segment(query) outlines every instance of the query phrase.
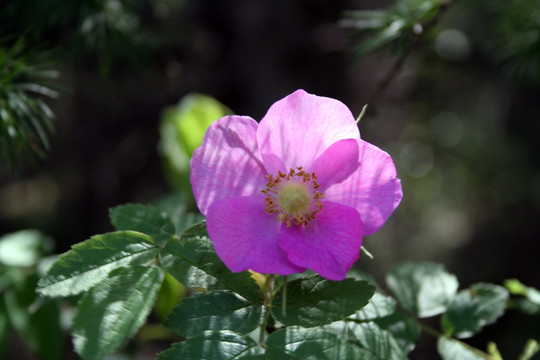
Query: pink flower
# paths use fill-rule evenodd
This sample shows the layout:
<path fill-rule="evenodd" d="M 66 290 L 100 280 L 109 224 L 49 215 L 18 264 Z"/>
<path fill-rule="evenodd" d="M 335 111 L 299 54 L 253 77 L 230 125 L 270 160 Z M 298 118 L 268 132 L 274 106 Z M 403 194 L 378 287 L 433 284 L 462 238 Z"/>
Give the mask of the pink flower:
<path fill-rule="evenodd" d="M 363 236 L 376 232 L 385 222 L 401 201 L 402 191 L 392 159 L 387 153 L 361 139 L 354 117 L 344 104 L 334 99 L 307 94 L 304 90 L 298 90 L 272 105 L 260 123 L 247 116 L 226 116 L 213 123 L 206 132 L 201 146 L 195 150 L 191 163 L 191 180 L 198 208 L 207 218 L 207 229 L 218 255 L 231 271 L 238 272 L 248 270 L 285 275 L 304 271 L 308 268 L 331 280 L 342 280 L 358 257 Z"/>

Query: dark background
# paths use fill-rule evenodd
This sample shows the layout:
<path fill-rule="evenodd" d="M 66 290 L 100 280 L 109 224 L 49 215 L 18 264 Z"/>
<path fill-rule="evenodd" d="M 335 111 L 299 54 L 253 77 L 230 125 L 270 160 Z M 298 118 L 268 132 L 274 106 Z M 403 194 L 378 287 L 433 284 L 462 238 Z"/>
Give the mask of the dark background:
<path fill-rule="evenodd" d="M 503 48 L 512 7 L 521 5 L 519 0 L 506 2 L 509 11 L 494 13 L 500 1 L 489 2 L 492 9 L 478 1 L 463 0 L 453 4 L 407 56 L 399 72 L 381 93 L 380 84 L 398 60 L 390 50 L 377 51 L 357 60 L 351 30 L 338 26 L 346 10 L 375 9 L 393 5 L 391 1 L 273 1 L 149 0 L 129 2 L 99 1 L 73 1 L 61 8 L 50 1 L 7 1 L 0 9 L 2 34 L 19 33 L 31 29 L 52 52 L 52 67 L 60 71 L 61 97 L 48 101 L 56 116 L 48 157 L 32 164 L 23 162 L 17 173 L 7 164 L 0 166 L 0 235 L 26 228 L 38 228 L 55 239 L 57 254 L 94 234 L 110 231 L 107 208 L 129 202 L 151 202 L 171 192 L 164 175 L 158 147 L 160 118 L 165 107 L 176 104 L 186 93 L 208 93 L 238 113 L 260 119 L 272 103 L 299 88 L 315 94 L 333 97 L 345 103 L 356 116 L 367 103 L 370 109 L 359 125 L 363 138 L 389 152 L 395 160 L 404 190 L 403 202 L 382 231 L 365 239 L 364 245 L 375 255 L 374 261 L 362 256 L 355 267 L 373 274 L 382 285 L 389 267 L 400 261 L 440 261 L 459 278 L 461 288 L 480 281 L 501 283 L 508 278 L 518 278 L 527 285 L 540 288 L 539 244 L 540 170 L 539 164 L 540 96 L 537 71 L 540 44 L 528 53 L 532 70 L 516 74 L 498 50 L 507 49 L 512 59 L 512 47 Z M 525 338 L 540 337 L 539 319 L 510 312 L 494 326 L 488 327 L 471 344 L 483 349 L 491 339 L 497 343 L 504 357 L 513 358 L 523 347 Z M 97 40 L 94 46 L 80 32 L 87 14 L 117 4 L 132 17 L 112 19 L 118 25 L 135 18 L 137 23 L 110 43 Z M 426 338 L 411 355 L 411 359 L 435 359 L 434 341 Z"/>

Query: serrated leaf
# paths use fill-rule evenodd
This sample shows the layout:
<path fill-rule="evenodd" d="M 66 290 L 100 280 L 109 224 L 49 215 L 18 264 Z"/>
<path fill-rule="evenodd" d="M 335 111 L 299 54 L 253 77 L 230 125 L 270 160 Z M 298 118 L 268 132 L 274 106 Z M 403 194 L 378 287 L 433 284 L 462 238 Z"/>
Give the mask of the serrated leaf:
<path fill-rule="evenodd" d="M 400 346 L 405 352 L 409 352 L 413 350 L 421 332 L 421 327 L 419 323 L 409 317 L 401 311 L 397 311 L 390 315 L 382 318 L 375 319 L 374 322 L 382 329 L 389 331 L 400 345 Z"/>
<path fill-rule="evenodd" d="M 313 328 L 309 329 L 293 326 L 274 331 L 266 340 L 267 349 L 266 354 L 266 359 L 295 360 L 376 360 L 368 352 L 341 338 L 335 333 L 318 328 Z"/>
<path fill-rule="evenodd" d="M 111 272 L 108 277 L 85 294 L 79 303 L 74 319 L 73 335 L 74 348 L 83 359 L 101 359 L 106 355 L 112 353 L 137 331 L 144 323 L 153 306 L 163 278 L 163 272 L 158 267 L 131 266 L 117 269 Z"/>
<path fill-rule="evenodd" d="M 51 267 L 43 278 L 39 281 L 37 291 L 43 296 L 53 297 L 75 295 L 88 290 L 106 277 L 110 271 L 123 266 L 144 264 L 155 258 L 159 251 L 157 244 L 147 235 L 131 231 L 120 231 L 94 236 L 88 240 L 73 246 L 71 250 L 63 254 L 59 258 Z"/>
<path fill-rule="evenodd" d="M 445 337 L 441 337 L 438 339 L 437 348 L 438 352 L 443 360 L 486 360 L 487 358 L 479 355 L 469 348 L 463 343 L 459 341 L 449 338 Z"/>
<path fill-rule="evenodd" d="M 263 352 L 263 349 L 256 342 L 249 338 L 241 336 L 230 331 L 206 331 L 201 334 L 187 339 L 186 341 L 174 344 L 171 348 L 158 354 L 157 360 L 199 360 L 203 359 L 214 360 L 227 360 L 258 359 Z"/>
<path fill-rule="evenodd" d="M 279 321 L 286 325 L 298 325 L 306 327 L 312 327 L 327 324 L 344 318 L 363 308 L 374 294 L 375 288 L 366 281 L 358 281 L 350 278 L 339 282 L 327 280 L 317 275 L 310 275 L 287 283 L 286 315 L 282 313 L 283 287 L 276 295 L 273 302 L 272 314 Z"/>
<path fill-rule="evenodd" d="M 349 323 L 350 328 L 360 343 L 362 348 L 369 352 L 373 359 L 382 360 L 406 360 L 407 358 L 406 353 L 390 332 L 382 329 L 374 322 L 366 322 L 362 323 Z"/>
<path fill-rule="evenodd" d="M 152 238 L 159 246 L 163 246 L 169 240 L 175 236 L 176 230 L 174 225 L 168 215 L 156 207 L 138 204 L 126 204 L 110 209 L 109 214 L 111 221 L 117 230 L 131 230 L 140 232 L 146 234 Z"/>
<path fill-rule="evenodd" d="M 356 321 L 346 320 L 332 323 L 323 327 L 323 329 L 334 333 L 342 340 L 347 340 L 352 345 L 357 346 L 362 349 L 366 353 L 370 355 L 370 359 L 379 360 L 407 360 L 407 349 L 402 347 L 401 343 L 395 339 L 393 333 L 381 328 L 373 321 Z"/>
<path fill-rule="evenodd" d="M 162 252 L 160 260 L 163 267 L 181 283 L 188 287 L 199 287 L 211 290 L 224 289 L 231 290 L 243 296 L 249 300 L 256 301 L 259 297 L 259 288 L 248 272 L 236 273 L 232 273 L 223 263 L 216 254 L 212 243 L 208 237 L 206 230 L 205 222 L 191 226 L 185 231 L 179 240 L 172 240 L 167 243 L 165 247 L 166 252 Z"/>
<path fill-rule="evenodd" d="M 446 334 L 455 336 L 459 338 L 467 338 L 479 332 L 483 326 L 493 323 L 497 318 L 501 316 L 504 312 L 509 295 L 507 290 L 501 286 L 484 283 L 474 284 L 470 289 L 460 291 L 450 304 L 442 319 L 443 328 Z"/>
<path fill-rule="evenodd" d="M 358 311 L 350 317 L 351 319 L 364 321 L 371 320 L 384 317 L 392 314 L 395 310 L 396 305 L 396 301 L 392 298 L 388 296 L 383 295 L 380 293 L 376 292 L 365 307 Z"/>
<path fill-rule="evenodd" d="M 189 202 L 192 201 L 192 195 L 181 192 L 177 192 L 168 195 L 158 200 L 155 204 L 158 208 L 167 213 L 175 226 L 177 235 L 180 235 L 189 227 L 204 220 L 204 216 L 199 213 L 193 213 L 188 211 Z"/>
<path fill-rule="evenodd" d="M 246 334 L 252 331 L 262 323 L 263 315 L 263 307 L 259 304 L 253 303 L 230 291 L 224 290 L 211 291 L 213 292 L 195 294 L 189 298 L 184 299 L 181 304 L 174 308 L 165 321 L 164 325 L 174 332 L 179 335 L 192 336 L 200 333 L 206 330 L 233 330 L 237 333 Z"/>
<path fill-rule="evenodd" d="M 458 282 L 455 276 L 445 271 L 444 266 L 441 264 L 426 262 L 421 263 L 405 263 L 394 266 L 390 271 L 386 278 L 387 284 L 403 307 L 404 307 L 420 318 L 434 316 L 442 313 L 446 310 L 447 306 L 454 297 L 458 287 Z"/>
<path fill-rule="evenodd" d="M 347 278 L 352 278 L 356 280 L 364 280 L 375 286 L 376 288 L 380 288 L 379 287 L 376 281 L 373 276 L 373 275 L 370 274 L 353 268 L 353 269 L 349 270 L 348 275 L 347 273 Z"/>

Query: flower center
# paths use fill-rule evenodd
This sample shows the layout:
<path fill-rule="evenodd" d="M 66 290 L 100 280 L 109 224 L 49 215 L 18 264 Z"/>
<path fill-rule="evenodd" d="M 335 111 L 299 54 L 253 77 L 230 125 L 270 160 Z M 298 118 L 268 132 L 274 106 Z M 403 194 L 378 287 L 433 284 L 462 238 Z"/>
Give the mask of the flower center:
<path fill-rule="evenodd" d="M 287 175 L 278 170 L 277 176 L 270 175 L 266 175 L 268 182 L 262 192 L 266 196 L 265 200 L 266 204 L 265 212 L 272 214 L 277 214 L 276 219 L 284 223 L 289 227 L 293 225 L 303 225 L 307 226 L 310 221 L 316 218 L 315 215 L 322 210 L 322 204 L 320 200 L 324 197 L 324 194 L 318 190 L 320 187 L 316 180 L 317 178 L 315 173 L 306 173 L 301 166 L 294 169 L 292 167 Z"/>
<path fill-rule="evenodd" d="M 305 211 L 308 207 L 311 201 L 310 195 L 307 189 L 301 184 L 290 183 L 288 184 L 284 184 L 278 196 L 278 201 L 279 207 L 288 213 L 301 213 Z"/>

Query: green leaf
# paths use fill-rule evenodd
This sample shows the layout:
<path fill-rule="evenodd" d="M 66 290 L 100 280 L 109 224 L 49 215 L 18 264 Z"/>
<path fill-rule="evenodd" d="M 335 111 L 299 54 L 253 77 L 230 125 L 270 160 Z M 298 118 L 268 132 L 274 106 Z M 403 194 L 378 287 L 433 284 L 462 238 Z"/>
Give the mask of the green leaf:
<path fill-rule="evenodd" d="M 283 288 L 276 295 L 273 302 L 272 314 L 279 321 L 286 325 L 298 325 L 306 327 L 318 326 L 342 319 L 363 308 L 374 294 L 375 288 L 366 281 L 358 281 L 350 278 L 339 282 L 327 280 L 317 275 L 311 275 L 292 281 L 287 285 L 286 314 L 282 314 Z"/>
<path fill-rule="evenodd" d="M 509 301 L 508 306 L 510 308 L 518 310 L 527 315 L 532 315 L 540 313 L 540 305 L 532 302 L 527 299 L 523 298 L 524 299 L 513 299 Z"/>
<path fill-rule="evenodd" d="M 309 329 L 293 326 L 274 331 L 266 340 L 267 349 L 266 354 L 266 359 L 275 359 L 286 360 L 291 359 L 300 360 L 346 360 L 350 359 L 359 360 L 376 360 L 368 352 L 343 339 L 335 333 L 318 328 L 313 328 Z"/>
<path fill-rule="evenodd" d="M 160 321 L 163 321 L 173 308 L 181 301 L 184 296 L 186 291 L 185 287 L 176 280 L 173 276 L 166 272 L 164 274 L 164 279 L 158 295 L 154 310 Z"/>
<path fill-rule="evenodd" d="M 373 359 L 382 360 L 406 360 L 407 358 L 406 353 L 390 332 L 382 329 L 374 322 L 366 322 L 362 323 L 349 323 L 350 328 L 360 343 L 362 348 L 369 352 Z"/>
<path fill-rule="evenodd" d="M 322 328 L 334 333 L 342 340 L 347 340 L 351 345 L 358 346 L 370 355 L 370 359 L 379 360 L 407 360 L 407 351 L 401 346 L 400 342 L 395 339 L 392 333 L 381 328 L 374 322 L 370 321 L 362 322 L 346 320 L 334 322 Z"/>
<path fill-rule="evenodd" d="M 376 292 L 370 300 L 368 304 L 350 317 L 351 319 L 364 321 L 371 320 L 384 317 L 390 315 L 395 312 L 396 301 L 392 298 L 388 296 L 383 295 L 380 293 Z"/>
<path fill-rule="evenodd" d="M 228 114 L 232 114 L 232 111 L 216 100 L 212 97 L 200 94 L 190 94 L 181 99 L 177 106 L 166 108 L 163 113 L 161 126 L 160 128 L 161 138 L 159 146 L 165 162 L 165 174 L 169 183 L 174 189 L 182 191 L 187 194 L 191 194 L 191 186 L 189 176 L 189 161 L 194 151 L 201 143 L 204 135 L 208 127 L 216 120 Z"/>
<path fill-rule="evenodd" d="M 75 349 L 80 356 L 85 359 L 100 359 L 113 352 L 129 338 L 135 334 L 144 323 L 153 306 L 163 278 L 163 272 L 156 267 L 132 266 L 117 269 L 111 272 L 108 277 L 85 294 L 78 305 L 74 320 L 73 332 Z"/>
<path fill-rule="evenodd" d="M 158 354 L 157 360 L 199 360 L 203 359 L 214 360 L 224 360 L 259 359 L 258 355 L 262 354 L 263 350 L 256 342 L 249 338 L 240 336 L 230 331 L 206 331 L 201 334 L 187 339 L 186 341 L 174 344 L 171 348 Z"/>
<path fill-rule="evenodd" d="M 158 200 L 155 205 L 166 213 L 168 214 L 176 228 L 176 234 L 180 235 L 189 227 L 204 220 L 204 216 L 199 213 L 188 212 L 189 201 L 187 193 L 177 192 L 176 193 L 170 194 Z"/>
<path fill-rule="evenodd" d="M 174 308 L 167 318 L 164 324 L 168 328 L 179 335 L 183 335 L 190 336 L 198 334 L 206 330 L 233 330 L 238 333 L 242 334 L 246 334 L 252 331 L 263 322 L 263 307 L 259 304 L 251 302 L 232 292 L 225 290 L 219 290 L 210 292 L 196 294 L 189 298 L 184 299 L 181 304 Z"/>
<path fill-rule="evenodd" d="M 446 272 L 443 265 L 427 262 L 422 263 L 405 263 L 394 266 L 390 271 L 386 278 L 387 284 L 403 307 L 404 307 L 420 318 L 433 316 L 443 313 L 455 295 L 458 287 L 458 282 L 455 276 Z"/>
<path fill-rule="evenodd" d="M 50 252 L 53 248 L 53 244 L 51 240 L 40 232 L 36 230 L 24 230 L 12 233 L 0 237 L 0 264 L 11 266 L 26 267 L 32 266 L 36 264 L 42 255 Z"/>
<path fill-rule="evenodd" d="M 143 233 L 151 237 L 159 246 L 163 246 L 169 240 L 175 236 L 176 232 L 175 227 L 168 215 L 156 207 L 138 204 L 126 204 L 110 209 L 109 214 L 112 223 L 117 230 L 131 230 Z"/>
<path fill-rule="evenodd" d="M 63 346 L 63 339 L 59 321 L 60 315 L 58 305 L 54 302 L 47 299 L 39 298 L 35 292 L 35 287 L 37 283 L 38 279 L 35 274 L 31 274 L 22 281 L 15 284 L 5 292 L 4 296 L 6 312 L 8 316 L 10 324 L 20 333 L 21 337 L 28 346 L 40 359 L 49 360 L 58 360 L 62 358 Z"/>
<path fill-rule="evenodd" d="M 493 323 L 497 318 L 501 316 L 504 312 L 509 295 L 506 289 L 497 285 L 482 283 L 473 285 L 470 289 L 460 291 L 450 304 L 442 319 L 442 325 L 445 332 L 448 336 L 452 335 L 461 338 L 469 337 L 480 331 L 483 326 Z"/>
<path fill-rule="evenodd" d="M 518 360 L 529 360 L 540 351 L 540 347 L 539 343 L 535 340 L 533 339 L 529 339 L 531 340 L 528 340 Z"/>
<path fill-rule="evenodd" d="M 379 287 L 376 281 L 373 276 L 373 275 L 370 274 L 353 268 L 348 272 L 347 277 L 348 278 L 352 278 L 356 280 L 364 280 L 375 286 L 376 288 L 380 288 Z"/>
<path fill-rule="evenodd" d="M 0 293 L 1 293 L 8 288 L 13 284 L 17 282 L 23 281 L 26 276 L 26 269 L 17 267 L 5 266 L 0 266 Z"/>
<path fill-rule="evenodd" d="M 381 328 L 389 331 L 400 345 L 400 346 L 405 352 L 409 352 L 413 350 L 421 332 L 421 327 L 419 323 L 409 317 L 401 311 L 397 311 L 392 314 L 383 318 L 378 318 L 373 321 Z"/>
<path fill-rule="evenodd" d="M 540 291 L 534 288 L 526 286 L 516 279 L 510 279 L 505 281 L 505 286 L 511 294 L 516 295 L 521 295 L 527 298 L 531 302 L 535 304 L 540 305 Z"/>
<path fill-rule="evenodd" d="M 160 262 L 163 267 L 181 283 L 188 287 L 198 287 L 211 290 L 224 289 L 232 290 L 249 300 L 255 301 L 259 299 L 259 288 L 248 272 L 237 273 L 233 273 L 224 265 L 215 252 L 212 243 L 208 237 L 206 230 L 206 223 L 202 222 L 189 228 L 184 232 L 179 240 L 174 239 L 169 241 L 165 247 L 165 251 L 161 255 Z"/>
<path fill-rule="evenodd" d="M 399 38 L 406 27 L 407 23 L 402 19 L 398 18 L 388 24 L 388 26 L 383 28 L 375 33 L 371 38 L 359 44 L 357 48 L 358 50 L 357 56 L 361 57 L 365 56 L 371 52 L 384 46 Z"/>
<path fill-rule="evenodd" d="M 88 240 L 73 246 L 71 250 L 59 257 L 58 261 L 54 263 L 43 278 L 39 281 L 37 290 L 41 295 L 50 297 L 75 295 L 88 290 L 106 277 L 110 271 L 123 266 L 145 264 L 154 258 L 159 253 L 159 248 L 150 237 L 144 234 L 131 231 L 121 231 L 94 236 Z"/>
<path fill-rule="evenodd" d="M 492 342 L 489 342 L 487 347 L 488 353 L 489 354 L 491 358 L 490 360 L 503 360 L 502 356 L 499 351 L 497 346 L 496 343 Z"/>
<path fill-rule="evenodd" d="M 445 337 L 441 337 L 438 339 L 437 348 L 439 353 L 443 360 L 487 360 L 487 357 L 482 356 L 469 347 L 465 344 L 459 341 L 449 338 Z"/>

